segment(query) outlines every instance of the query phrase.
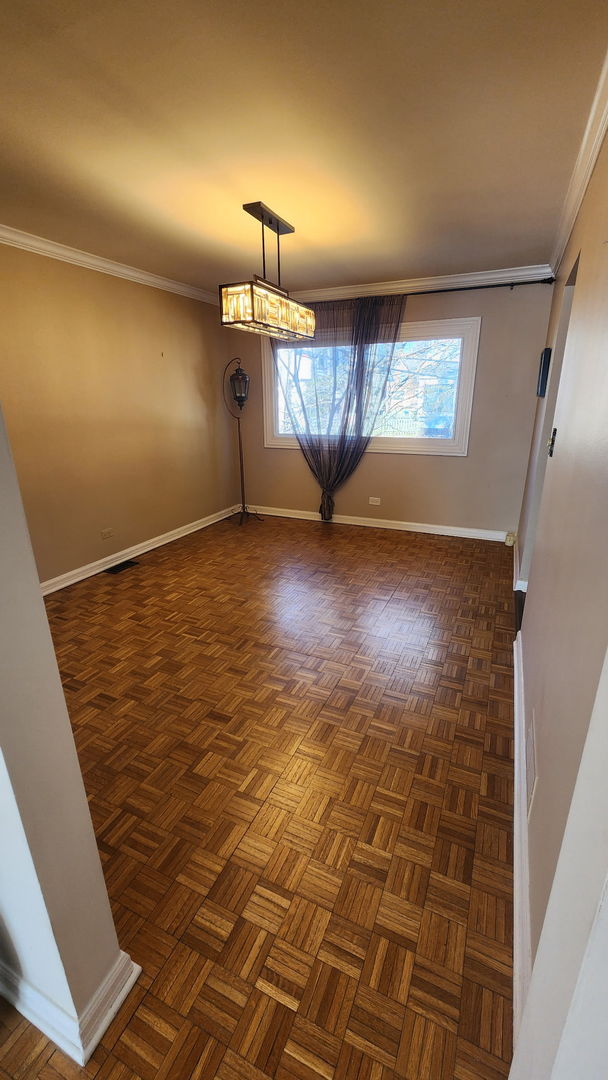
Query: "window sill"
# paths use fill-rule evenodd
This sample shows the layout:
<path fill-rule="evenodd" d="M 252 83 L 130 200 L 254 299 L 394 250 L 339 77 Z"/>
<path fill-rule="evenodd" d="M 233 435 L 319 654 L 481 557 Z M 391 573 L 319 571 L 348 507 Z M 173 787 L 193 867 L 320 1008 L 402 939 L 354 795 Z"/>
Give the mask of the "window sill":
<path fill-rule="evenodd" d="M 388 454 L 397 454 L 435 456 L 459 456 L 464 457 L 468 456 L 468 447 L 459 445 L 452 440 L 442 440 L 439 446 L 440 440 L 412 440 L 411 445 L 406 446 L 393 444 L 388 446 L 389 440 L 381 446 L 373 439 L 365 453 Z M 299 445 L 296 439 L 286 436 L 275 436 L 265 439 L 264 444 L 265 448 L 290 449 L 299 449 Z"/>

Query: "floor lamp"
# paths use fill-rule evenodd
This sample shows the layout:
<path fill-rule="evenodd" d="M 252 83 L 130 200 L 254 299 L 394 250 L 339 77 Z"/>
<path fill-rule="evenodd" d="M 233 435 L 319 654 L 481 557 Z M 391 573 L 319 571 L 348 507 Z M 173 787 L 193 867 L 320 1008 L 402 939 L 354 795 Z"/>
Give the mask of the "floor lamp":
<path fill-rule="evenodd" d="M 259 520 L 263 520 L 257 513 L 249 511 L 246 504 L 243 450 L 241 428 L 241 413 L 248 397 L 250 377 L 241 367 L 240 357 L 232 359 L 226 364 L 223 375 L 223 391 L 226 408 L 237 424 L 240 477 L 241 504 L 239 519 L 239 526 L 248 518 L 252 516 Z M 238 407 L 239 412 L 235 413 L 226 395 L 226 374 L 231 364 L 237 364 L 236 368 L 231 374 L 229 380 L 231 399 L 232 403 Z"/>

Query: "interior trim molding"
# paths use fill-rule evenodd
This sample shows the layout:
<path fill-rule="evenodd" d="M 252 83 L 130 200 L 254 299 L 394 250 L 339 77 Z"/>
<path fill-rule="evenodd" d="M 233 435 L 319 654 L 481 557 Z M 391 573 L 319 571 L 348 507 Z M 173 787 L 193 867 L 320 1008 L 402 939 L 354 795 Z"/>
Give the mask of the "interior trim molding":
<path fill-rule="evenodd" d="M 520 556 L 517 536 L 516 536 L 513 549 L 514 569 L 513 592 L 521 591 L 527 593 L 528 581 L 521 578 L 520 575 Z"/>
<path fill-rule="evenodd" d="M 85 268 L 179 295 L 205 303 L 217 305 L 219 301 L 216 294 L 124 264 L 10 227 L 0 224 L 0 243 Z"/>
<path fill-rule="evenodd" d="M 140 975 L 143 969 L 121 950 L 116 963 L 100 985 L 81 1015 L 79 1020 L 80 1036 L 83 1049 L 83 1059 L 82 1064 L 86 1064 L 125 999 Z"/>
<path fill-rule="evenodd" d="M 48 580 L 41 582 L 41 592 L 45 595 L 69 586 L 129 559 L 192 533 L 233 515 L 240 510 L 240 505 L 234 505 L 203 518 L 127 548 Z"/>
<path fill-rule="evenodd" d="M 142 968 L 133 962 L 127 954 L 120 951 L 115 963 L 80 1016 L 71 1015 L 0 960 L 0 992 L 18 1011 L 66 1054 L 80 1065 L 85 1065 L 140 974 Z"/>
<path fill-rule="evenodd" d="M 8 226 L 0 224 L 0 243 L 82 267 L 217 306 L 219 299 L 217 292 L 201 289 L 189 284 L 173 280 Z M 299 300 L 315 300 L 349 298 L 370 295 L 386 295 L 407 292 L 425 292 L 440 289 L 472 288 L 476 286 L 492 284 L 516 284 L 526 281 L 540 281 L 553 276 L 553 268 L 548 264 L 512 268 L 357 285 L 351 285 L 296 292 L 292 295 Z"/>
<path fill-rule="evenodd" d="M 84 1063 L 84 1051 L 80 1042 L 79 1029 L 77 1018 L 71 1015 L 41 992 L 20 975 L 17 974 L 0 959 L 0 993 L 17 1011 L 37 1028 L 71 1058 L 80 1064 Z"/>
<path fill-rule="evenodd" d="M 477 529 L 446 525 L 407 522 L 395 520 L 381 519 L 334 514 L 332 522 L 324 524 L 330 525 L 334 523 L 395 530 L 444 535 L 504 542 L 507 531 Z M 256 511 L 261 515 L 293 518 L 307 520 L 321 521 L 319 513 L 312 511 L 260 506 L 255 506 Z"/>
<path fill-rule="evenodd" d="M 395 438 L 371 438 L 365 453 L 380 454 L 450 456 L 466 457 L 468 452 L 470 429 L 482 318 L 476 316 L 410 322 L 403 320 L 400 329 L 401 338 L 408 341 L 453 335 L 462 337 L 462 350 L 457 398 L 454 419 L 453 439 L 433 439 L 421 437 Z M 263 426 L 265 447 L 299 451 L 299 444 L 295 436 L 286 436 L 278 433 L 277 394 L 275 366 L 269 338 L 263 338 L 261 346 L 262 356 Z"/>
<path fill-rule="evenodd" d="M 513 646 L 514 654 L 514 927 L 513 972 L 514 1039 L 517 1039 L 531 976 L 532 966 L 529 888 L 528 821 L 528 802 L 526 760 L 525 715 L 522 646 L 521 633 L 517 633 Z"/>
<path fill-rule="evenodd" d="M 235 504 L 204 518 L 157 536 L 55 577 L 41 582 L 42 595 L 46 595 L 74 584 L 122 562 L 214 524 L 239 512 L 241 506 Z M 388 529 L 464 537 L 505 542 L 506 531 L 475 529 L 456 526 L 416 523 L 340 515 L 334 515 L 333 522 L 339 524 L 347 524 Z M 258 512 L 264 515 L 320 521 L 318 512 L 270 507 L 255 507 Z"/>
<path fill-rule="evenodd" d="M 608 52 L 604 62 L 580 147 L 565 199 L 557 232 L 557 236 L 552 258 L 553 266 L 557 272 L 565 251 L 583 199 L 590 181 L 605 135 L 608 130 Z"/>
<path fill-rule="evenodd" d="M 408 279 L 298 291 L 292 294 L 297 301 L 310 302 L 334 299 L 346 299 L 367 296 L 430 292 L 437 290 L 464 289 L 490 285 L 515 285 L 523 283 L 539 283 L 554 276 L 552 266 L 548 264 L 534 265 L 430 277 Z"/>

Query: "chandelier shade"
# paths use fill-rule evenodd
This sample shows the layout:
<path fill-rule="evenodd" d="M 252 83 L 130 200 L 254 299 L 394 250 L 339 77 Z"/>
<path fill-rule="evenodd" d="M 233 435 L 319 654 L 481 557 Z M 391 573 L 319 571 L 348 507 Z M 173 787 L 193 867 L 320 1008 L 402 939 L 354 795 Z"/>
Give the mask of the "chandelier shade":
<path fill-rule="evenodd" d="M 289 297 L 288 293 L 260 279 L 220 286 L 221 321 L 223 325 L 286 340 L 294 340 L 314 337 L 315 329 L 315 316 L 313 311 Z"/>

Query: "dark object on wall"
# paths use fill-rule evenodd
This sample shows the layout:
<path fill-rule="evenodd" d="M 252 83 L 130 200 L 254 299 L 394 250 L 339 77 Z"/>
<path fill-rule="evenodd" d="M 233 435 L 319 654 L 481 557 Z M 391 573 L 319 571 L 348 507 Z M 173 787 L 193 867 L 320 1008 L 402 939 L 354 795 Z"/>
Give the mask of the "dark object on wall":
<path fill-rule="evenodd" d="M 239 519 L 240 526 L 250 516 L 256 517 L 257 520 L 263 520 L 257 513 L 249 511 L 246 503 L 245 488 L 243 449 L 241 431 L 241 418 L 240 414 L 248 398 L 250 376 L 241 368 L 240 357 L 232 358 L 226 365 L 223 374 L 223 390 L 224 402 L 229 413 L 237 423 L 238 445 L 240 476 L 241 503 Z M 230 376 L 229 381 L 232 402 L 229 401 L 226 395 L 226 376 L 229 366 L 235 362 L 237 366 Z M 232 406 L 234 403 L 238 408 L 239 412 L 235 413 Z"/>
<path fill-rule="evenodd" d="M 537 397 L 545 397 L 548 379 L 549 369 L 552 351 L 551 347 L 545 347 L 542 352 L 540 359 L 537 386 Z"/>

